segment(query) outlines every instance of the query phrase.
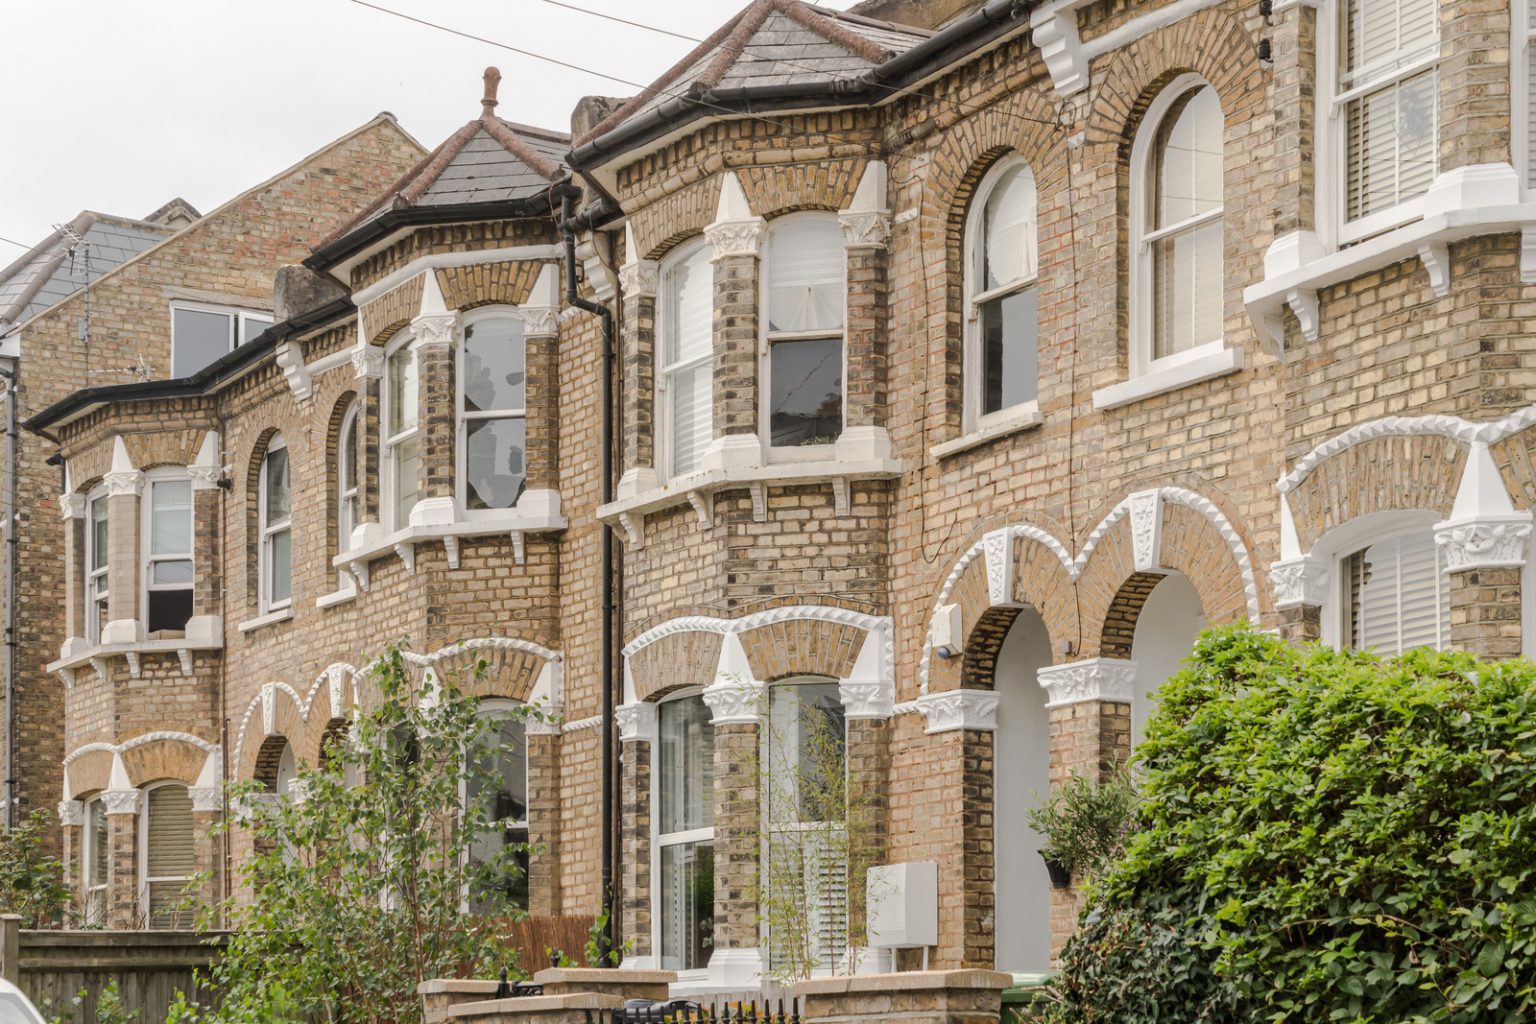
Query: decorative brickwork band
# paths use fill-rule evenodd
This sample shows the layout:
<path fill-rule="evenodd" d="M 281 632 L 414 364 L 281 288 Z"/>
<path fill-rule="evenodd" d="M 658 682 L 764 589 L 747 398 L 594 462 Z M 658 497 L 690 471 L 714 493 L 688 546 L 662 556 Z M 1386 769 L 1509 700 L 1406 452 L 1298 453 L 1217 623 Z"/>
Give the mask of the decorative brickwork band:
<path fill-rule="evenodd" d="M 1132 661 L 1106 658 L 1096 658 L 1047 667 L 1038 671 L 1039 684 L 1047 691 L 1047 709 L 1076 703 L 1104 701 L 1130 703 L 1133 698 L 1133 686 L 1138 664 Z"/>
<path fill-rule="evenodd" d="M 1527 511 L 1448 521 L 1435 527 L 1435 538 L 1444 555 L 1446 571 L 1453 572 L 1485 568 L 1518 568 L 1525 564 L 1527 542 L 1532 532 L 1532 513 Z"/>
<path fill-rule="evenodd" d="M 621 742 L 629 743 L 634 742 L 655 743 L 658 733 L 658 723 L 657 706 L 650 702 L 637 702 L 623 705 L 615 709 L 615 717 Z"/>
<path fill-rule="evenodd" d="M 1270 570 L 1270 578 L 1275 594 L 1276 608 L 1283 609 L 1305 606 L 1320 606 L 1325 602 L 1329 578 L 1328 565 L 1325 560 L 1309 556 L 1272 563 Z"/>
<path fill-rule="evenodd" d="M 999 694 L 988 690 L 963 689 L 922 695 L 917 699 L 917 706 L 927 719 L 926 733 L 933 734 L 957 730 L 995 731 Z"/>

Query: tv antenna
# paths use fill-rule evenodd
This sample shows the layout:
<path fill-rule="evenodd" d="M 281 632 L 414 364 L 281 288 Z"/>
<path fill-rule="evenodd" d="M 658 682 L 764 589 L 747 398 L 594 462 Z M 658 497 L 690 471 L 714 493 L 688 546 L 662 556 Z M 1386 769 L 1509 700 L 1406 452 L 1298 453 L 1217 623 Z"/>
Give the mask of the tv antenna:
<path fill-rule="evenodd" d="M 88 353 L 90 342 L 90 288 L 92 267 L 89 241 L 70 224 L 54 224 L 54 228 L 62 234 L 69 242 L 67 253 L 70 260 L 70 269 L 73 274 L 77 257 L 81 260 L 84 275 L 83 298 L 83 313 L 78 334 Z"/>

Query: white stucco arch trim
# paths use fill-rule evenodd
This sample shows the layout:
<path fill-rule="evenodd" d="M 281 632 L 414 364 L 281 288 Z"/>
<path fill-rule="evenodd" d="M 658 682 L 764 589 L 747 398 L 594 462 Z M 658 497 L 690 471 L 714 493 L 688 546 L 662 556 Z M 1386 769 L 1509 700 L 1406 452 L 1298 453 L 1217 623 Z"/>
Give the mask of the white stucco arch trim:
<path fill-rule="evenodd" d="M 206 756 L 195 785 L 199 787 L 217 786 L 222 778 L 222 749 L 220 745 L 185 732 L 161 730 L 141 734 L 117 744 L 102 742 L 88 743 L 74 749 L 62 759 L 62 767 L 66 769 L 79 758 L 99 751 L 112 754 L 112 766 L 110 771 L 109 790 L 123 791 L 133 789 L 122 761 L 122 754 L 144 745 L 164 741 L 184 743 L 204 752 Z M 67 770 L 63 774 L 63 798 L 65 802 L 74 800 Z"/>

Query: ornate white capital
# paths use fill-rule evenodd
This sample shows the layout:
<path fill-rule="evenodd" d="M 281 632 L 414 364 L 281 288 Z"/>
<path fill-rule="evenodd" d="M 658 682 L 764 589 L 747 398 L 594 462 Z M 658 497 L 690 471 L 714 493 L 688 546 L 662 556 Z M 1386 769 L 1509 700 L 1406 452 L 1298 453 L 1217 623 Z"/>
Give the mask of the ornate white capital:
<path fill-rule="evenodd" d="M 1275 592 L 1276 607 L 1283 609 L 1306 605 L 1319 606 L 1325 603 L 1329 578 L 1328 566 L 1325 560 L 1312 557 L 1302 557 L 1273 563 L 1270 568 L 1270 579 Z"/>
<path fill-rule="evenodd" d="M 995 731 L 999 696 L 995 691 L 963 689 L 925 694 L 917 698 L 917 706 L 927 719 L 926 733 L 931 734 L 964 729 L 983 731 Z"/>
<path fill-rule="evenodd" d="M 309 789 L 308 782 L 304 779 L 292 779 L 285 794 L 288 801 L 295 804 L 300 804 L 306 801 L 309 795 Z"/>
<path fill-rule="evenodd" d="M 128 495 L 137 496 L 141 495 L 144 485 L 145 479 L 143 472 L 136 470 L 123 470 L 106 473 L 104 478 L 108 491 L 109 497 Z"/>
<path fill-rule="evenodd" d="M 144 795 L 142 791 L 137 789 L 103 791 L 101 795 L 105 808 L 105 812 L 108 816 L 138 814 L 142 806 Z"/>
<path fill-rule="evenodd" d="M 758 724 L 761 717 L 765 687 L 751 681 L 735 680 L 723 680 L 706 688 L 701 695 L 712 713 L 712 721 L 715 726 L 734 724 Z"/>
<path fill-rule="evenodd" d="M 646 260 L 639 260 L 624 264 L 619 270 L 619 280 L 621 288 L 626 295 L 634 297 L 653 297 L 657 294 L 659 286 L 659 265 L 656 261 Z"/>
<path fill-rule="evenodd" d="M 222 791 L 220 787 L 214 786 L 190 787 L 188 791 L 192 802 L 192 811 L 199 813 L 215 813 L 222 810 Z"/>
<path fill-rule="evenodd" d="M 1092 701 L 1107 701 L 1130 703 L 1133 698 L 1133 685 L 1137 669 L 1137 662 L 1117 659 L 1098 658 L 1045 667 L 1038 671 L 1038 681 L 1047 694 L 1047 708 Z"/>
<path fill-rule="evenodd" d="M 84 825 L 84 805 L 82 801 L 76 800 L 65 800 L 58 803 L 57 812 L 61 825 L 65 826 L 80 827 Z"/>
<path fill-rule="evenodd" d="M 655 743 L 658 735 L 658 721 L 657 706 L 650 702 L 636 702 L 623 705 L 615 709 L 615 717 L 621 742 L 642 742 Z"/>
<path fill-rule="evenodd" d="M 517 314 L 524 324 L 524 337 L 549 337 L 558 335 L 559 312 L 557 308 L 545 306 L 525 306 L 518 309 Z"/>
<path fill-rule="evenodd" d="M 714 260 L 737 256 L 758 256 L 762 238 L 766 231 L 766 222 L 761 217 L 743 220 L 717 222 L 705 228 L 705 236 L 712 249 Z"/>
<path fill-rule="evenodd" d="M 839 682 L 839 696 L 847 720 L 874 719 L 889 719 L 894 714 L 895 702 L 893 688 L 880 680 L 845 679 Z M 865 643 L 877 643 L 879 638 L 873 636 Z"/>
<path fill-rule="evenodd" d="M 440 314 L 425 314 L 414 318 L 411 322 L 413 337 L 412 346 L 417 349 L 451 346 L 458 341 L 460 318 L 457 312 Z"/>
<path fill-rule="evenodd" d="M 217 489 L 221 474 L 220 468 L 215 466 L 195 466 L 188 466 L 187 470 L 193 491 Z"/>
<path fill-rule="evenodd" d="M 892 225 L 890 211 L 861 211 L 845 210 L 838 213 L 838 221 L 843 230 L 845 249 L 884 248 L 889 244 Z"/>
<path fill-rule="evenodd" d="M 525 720 L 525 735 L 546 735 L 557 736 L 562 734 L 562 723 L 557 715 L 550 714 L 543 718 L 531 717 Z"/>
<path fill-rule="evenodd" d="M 1444 554 L 1446 571 L 1458 571 L 1483 568 L 1522 567 L 1526 560 L 1526 543 L 1532 532 L 1532 512 L 1526 511 L 1453 520 L 1435 526 L 1435 537 Z"/>
<path fill-rule="evenodd" d="M 353 352 L 351 358 L 356 380 L 376 380 L 382 378 L 385 360 L 384 351 L 380 346 L 368 345 Z"/>
<path fill-rule="evenodd" d="M 84 517 L 86 504 L 86 496 L 78 493 L 70 493 L 59 496 L 61 518 L 68 519 L 78 519 Z"/>

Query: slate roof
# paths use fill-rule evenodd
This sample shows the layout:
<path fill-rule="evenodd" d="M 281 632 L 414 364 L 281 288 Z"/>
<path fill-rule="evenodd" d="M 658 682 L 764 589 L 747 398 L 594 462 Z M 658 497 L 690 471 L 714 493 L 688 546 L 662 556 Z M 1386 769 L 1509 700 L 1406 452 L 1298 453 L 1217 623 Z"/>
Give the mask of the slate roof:
<path fill-rule="evenodd" d="M 86 269 L 83 251 L 70 256 L 70 241 L 64 232 L 56 230 L 43 241 L 0 272 L 0 324 L 19 324 L 77 291 L 86 284 Z M 144 220 L 115 217 L 85 210 L 67 225 L 89 242 L 90 278 L 93 282 L 123 263 L 177 232 L 179 227 L 154 222 L 153 218 Z"/>
<path fill-rule="evenodd" d="M 600 136 L 678 96 L 695 96 L 714 90 L 824 82 L 828 84 L 857 77 L 933 35 L 929 30 L 869 19 L 849 13 L 814 7 L 798 0 L 755 0 L 632 100 L 625 103 L 578 141 L 578 145 Z"/>
<path fill-rule="evenodd" d="M 571 141 L 567 134 L 510 122 L 495 116 L 495 84 L 501 76 L 487 69 L 487 91 L 481 116 L 461 127 L 352 220 L 322 239 L 315 249 L 326 248 L 390 212 L 407 208 L 450 207 L 527 199 L 538 196 L 566 177 L 563 157 Z"/>

